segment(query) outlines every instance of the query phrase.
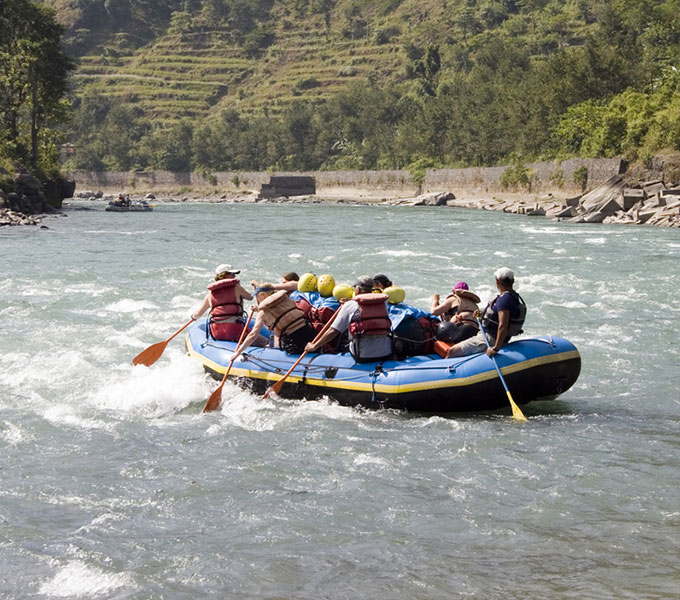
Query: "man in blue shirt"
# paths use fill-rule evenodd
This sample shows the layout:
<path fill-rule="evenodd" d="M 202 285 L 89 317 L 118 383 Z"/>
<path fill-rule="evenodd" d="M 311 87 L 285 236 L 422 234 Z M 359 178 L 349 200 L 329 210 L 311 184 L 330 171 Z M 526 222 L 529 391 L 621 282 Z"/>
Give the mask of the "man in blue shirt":
<path fill-rule="evenodd" d="M 510 341 L 511 337 L 521 333 L 526 314 L 526 306 L 522 298 L 513 290 L 514 280 L 514 274 L 512 270 L 506 267 L 501 267 L 495 273 L 495 282 L 499 293 L 485 308 L 482 315 L 482 323 L 486 331 L 490 347 L 487 347 L 483 332 L 452 346 L 447 353 L 447 358 L 452 357 L 464 356 L 484 351 L 490 356 L 496 353 L 499 349 Z"/>

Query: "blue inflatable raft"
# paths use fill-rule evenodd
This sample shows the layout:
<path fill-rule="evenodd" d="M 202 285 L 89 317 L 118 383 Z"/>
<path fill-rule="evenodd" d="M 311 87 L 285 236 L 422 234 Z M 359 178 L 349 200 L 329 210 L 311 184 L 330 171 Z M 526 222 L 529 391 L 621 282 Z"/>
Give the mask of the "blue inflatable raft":
<path fill-rule="evenodd" d="M 358 364 L 349 353 L 337 354 L 307 354 L 282 386 L 280 397 L 315 400 L 326 396 L 343 405 L 373 408 L 389 408 L 420 412 L 468 412 L 508 408 L 508 398 L 491 358 L 482 353 L 460 358 L 443 359 L 435 354 L 415 356 L 400 360 Z M 539 337 L 515 341 L 502 348 L 496 359 L 516 404 L 525 404 L 533 400 L 553 398 L 569 389 L 579 377 L 581 358 L 575 346 L 566 339 L 557 337 Z M 262 393 L 285 374 L 300 355 L 289 355 L 278 349 L 251 347 L 233 363 L 229 376 L 256 393 Z M 189 355 L 201 361 L 205 369 L 217 379 L 222 379 L 236 346 L 235 342 L 217 341 L 206 335 L 206 320 L 200 320 L 191 326 L 185 339 Z"/>

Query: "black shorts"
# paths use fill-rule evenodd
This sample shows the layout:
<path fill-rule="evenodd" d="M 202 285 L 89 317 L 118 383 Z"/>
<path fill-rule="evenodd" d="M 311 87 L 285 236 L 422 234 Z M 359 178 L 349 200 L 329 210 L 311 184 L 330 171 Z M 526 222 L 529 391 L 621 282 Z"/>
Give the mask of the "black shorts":
<path fill-rule="evenodd" d="M 316 336 L 316 332 L 309 324 L 305 324 L 304 326 L 289 334 L 283 334 L 280 339 L 280 346 L 282 350 L 288 354 L 300 354 L 304 351 L 306 344 L 314 340 Z"/>

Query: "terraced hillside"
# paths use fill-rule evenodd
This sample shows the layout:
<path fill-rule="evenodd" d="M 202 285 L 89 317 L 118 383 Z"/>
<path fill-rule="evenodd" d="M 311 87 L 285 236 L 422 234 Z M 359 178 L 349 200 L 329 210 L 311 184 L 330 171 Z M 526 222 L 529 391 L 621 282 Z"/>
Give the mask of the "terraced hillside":
<path fill-rule="evenodd" d="M 306 14 L 295 18 L 290 6 L 293 2 L 273 2 L 267 21 L 257 25 L 259 31 L 265 31 L 268 39 L 263 48 L 247 49 L 241 39 L 237 41 L 228 26 L 209 28 L 203 25 L 169 23 L 146 44 L 130 43 L 135 36 L 126 31 L 90 32 L 89 49 L 79 57 L 79 66 L 75 78 L 77 94 L 90 92 L 117 97 L 142 108 L 146 114 L 160 121 L 199 117 L 223 106 L 237 107 L 245 114 L 264 110 L 275 114 L 296 99 L 322 101 L 357 80 L 387 81 L 403 77 L 407 57 L 403 46 L 425 29 L 433 39 L 438 28 L 446 28 L 446 19 L 441 19 L 446 3 L 432 0 L 378 1 L 357 4 L 340 0 L 335 4 L 328 21 L 323 14 Z M 72 27 L 68 33 L 73 37 L 87 35 Z"/>

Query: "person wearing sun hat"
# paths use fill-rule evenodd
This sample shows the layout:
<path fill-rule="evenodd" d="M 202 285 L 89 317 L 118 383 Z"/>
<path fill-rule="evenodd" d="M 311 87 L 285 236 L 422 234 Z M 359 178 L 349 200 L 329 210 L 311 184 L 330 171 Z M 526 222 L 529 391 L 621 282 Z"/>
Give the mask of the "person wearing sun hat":
<path fill-rule="evenodd" d="M 243 300 L 253 300 L 252 295 L 240 285 L 239 281 L 236 277 L 241 271 L 224 262 L 216 267 L 214 281 L 208 287 L 208 292 L 199 308 L 191 316 L 192 320 L 198 319 L 210 307 L 209 330 L 213 338 L 218 340 L 237 341 L 245 325 L 245 316 L 243 308 Z"/>
<path fill-rule="evenodd" d="M 512 337 L 522 332 L 522 328 L 526 315 L 526 304 L 519 294 L 513 289 L 515 277 L 513 271 L 507 267 L 501 267 L 494 272 L 495 283 L 499 293 L 486 307 L 482 313 L 481 321 L 488 338 L 489 346 L 488 348 L 482 330 L 472 337 L 455 344 L 447 351 L 447 357 L 464 356 L 484 351 L 491 356 L 510 341 Z"/>
<path fill-rule="evenodd" d="M 449 344 L 454 344 L 469 338 L 477 334 L 479 328 L 474 314 L 479 309 L 478 304 L 480 300 L 478 295 L 470 291 L 467 283 L 459 280 L 453 287 L 452 291 L 440 305 L 440 294 L 433 294 L 432 299 L 431 313 L 443 320 L 437 330 L 437 338 Z"/>

